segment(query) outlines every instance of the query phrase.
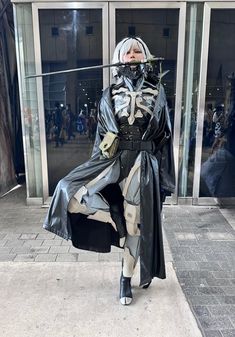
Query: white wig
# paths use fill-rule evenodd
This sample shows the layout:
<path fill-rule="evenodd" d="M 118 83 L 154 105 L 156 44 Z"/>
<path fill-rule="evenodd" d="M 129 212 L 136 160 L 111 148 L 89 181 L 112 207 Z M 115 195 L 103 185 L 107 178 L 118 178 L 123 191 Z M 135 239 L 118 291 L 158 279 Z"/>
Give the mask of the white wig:
<path fill-rule="evenodd" d="M 133 48 L 138 47 L 144 55 L 144 59 L 149 59 L 153 57 L 153 56 L 150 52 L 147 46 L 141 38 L 137 37 L 131 38 L 133 37 L 127 37 L 118 43 L 114 51 L 112 62 L 113 63 L 123 62 L 123 56 L 126 55 L 129 50 L 133 47 Z M 113 66 L 112 71 L 114 77 L 118 74 L 118 68 Z"/>

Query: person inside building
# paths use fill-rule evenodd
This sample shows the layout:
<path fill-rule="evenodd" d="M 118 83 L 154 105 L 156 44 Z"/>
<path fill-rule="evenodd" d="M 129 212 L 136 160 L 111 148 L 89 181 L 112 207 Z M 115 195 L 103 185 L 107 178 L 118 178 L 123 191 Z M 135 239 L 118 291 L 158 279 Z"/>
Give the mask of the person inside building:
<path fill-rule="evenodd" d="M 124 305 L 130 304 L 133 298 L 131 284 L 131 280 L 139 257 L 140 261 L 140 286 L 144 288 L 148 287 L 154 277 L 165 279 L 165 268 L 161 221 L 161 207 L 166 195 L 170 195 L 174 190 L 174 166 L 172 146 L 172 135 L 170 121 L 165 93 L 159 77 L 155 75 L 150 61 L 153 57 L 144 41 L 137 37 L 127 37 L 116 45 L 112 63 L 117 65 L 112 68 L 114 83 L 104 91 L 99 105 L 97 129 L 92 156 L 87 162 L 77 167 L 57 184 L 45 223 L 44 228 L 61 236 L 66 239 L 71 239 L 74 246 L 78 248 L 100 252 L 110 252 L 111 244 L 123 249 L 122 267 L 120 281 L 120 302 Z"/>

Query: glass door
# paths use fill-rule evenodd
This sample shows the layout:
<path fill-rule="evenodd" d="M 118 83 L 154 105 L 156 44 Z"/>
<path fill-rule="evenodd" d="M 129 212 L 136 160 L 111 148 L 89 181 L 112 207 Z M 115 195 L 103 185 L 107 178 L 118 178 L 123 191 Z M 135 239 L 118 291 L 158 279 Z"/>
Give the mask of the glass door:
<path fill-rule="evenodd" d="M 152 3 L 148 2 L 140 3 L 112 3 L 110 7 L 110 20 L 111 24 L 110 29 L 111 52 L 110 59 L 116 43 L 128 36 L 136 36 L 140 37 L 145 41 L 153 55 L 164 58 L 163 65 L 163 71 L 169 70 L 162 80 L 166 93 L 172 125 L 174 132 L 174 148 L 176 172 L 177 176 L 176 179 L 178 182 L 178 167 L 179 141 L 181 118 L 182 84 L 183 74 L 184 50 L 185 24 L 185 14 L 186 4 L 170 2 Z M 174 195 L 172 201 L 177 203 L 177 195 Z M 178 190 L 176 185 L 176 191 Z"/>
<path fill-rule="evenodd" d="M 200 170 L 197 180 L 197 190 L 199 198 L 198 203 L 234 204 L 235 198 L 235 95 L 235 61 L 233 55 L 235 51 L 235 39 L 234 41 L 235 28 L 234 24 L 235 18 L 235 6 L 228 3 L 223 3 L 223 5 L 216 3 L 205 4 L 204 31 L 204 37 L 203 41 L 209 41 L 208 46 L 204 45 L 204 51 L 207 55 L 208 64 L 205 64 L 202 70 L 205 74 L 205 78 L 201 78 L 202 91 L 201 104 L 201 111 L 199 123 L 199 138 L 198 140 L 201 144 L 201 151 L 197 153 L 197 160 L 199 164 Z"/>
<path fill-rule="evenodd" d="M 107 84 L 108 77 L 102 69 L 88 70 L 80 72 L 63 73 L 46 76 L 41 79 L 42 93 L 42 98 L 40 110 L 43 121 L 41 131 L 41 136 L 44 140 L 44 171 L 43 176 L 44 180 L 44 200 L 53 194 L 57 182 L 74 168 L 88 160 L 91 154 L 97 125 L 97 110 L 103 87 Z M 107 61 L 107 5 L 103 3 L 64 4 L 37 5 L 38 33 L 38 42 L 40 46 L 39 57 L 42 73 L 47 73 L 102 64 Z"/>

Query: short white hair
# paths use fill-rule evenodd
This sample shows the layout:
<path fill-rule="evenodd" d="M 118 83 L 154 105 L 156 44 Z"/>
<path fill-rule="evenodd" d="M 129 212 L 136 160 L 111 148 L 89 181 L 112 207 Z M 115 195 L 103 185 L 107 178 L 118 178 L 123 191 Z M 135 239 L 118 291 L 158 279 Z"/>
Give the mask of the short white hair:
<path fill-rule="evenodd" d="M 137 37 L 127 37 L 120 41 L 117 45 L 114 51 L 112 62 L 112 63 L 116 63 L 123 62 L 123 56 L 126 55 L 129 50 L 133 47 L 138 47 L 144 55 L 144 59 L 150 59 L 154 56 L 150 53 L 149 49 L 145 43 L 141 38 Z M 113 67 L 112 70 L 113 76 L 116 76 L 118 73 L 118 67 Z"/>

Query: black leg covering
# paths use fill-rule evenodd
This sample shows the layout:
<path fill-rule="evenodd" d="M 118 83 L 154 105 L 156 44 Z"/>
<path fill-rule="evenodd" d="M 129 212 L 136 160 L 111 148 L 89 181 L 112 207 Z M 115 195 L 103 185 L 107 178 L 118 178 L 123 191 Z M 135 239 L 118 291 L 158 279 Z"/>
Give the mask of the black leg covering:
<path fill-rule="evenodd" d="M 125 237 L 127 234 L 125 218 L 124 219 L 123 210 L 124 212 L 123 206 L 115 204 L 111 204 L 110 207 L 110 214 L 112 219 L 115 223 L 120 237 L 121 238 Z"/>
<path fill-rule="evenodd" d="M 101 192 L 101 193 L 108 202 L 110 206 L 110 214 L 112 219 L 116 225 L 120 238 L 121 238 L 125 237 L 127 233 L 126 226 L 126 222 L 124 216 L 124 208 L 123 204 L 124 200 L 119 184 L 115 183 L 117 184 L 111 184 L 105 187 Z"/>

